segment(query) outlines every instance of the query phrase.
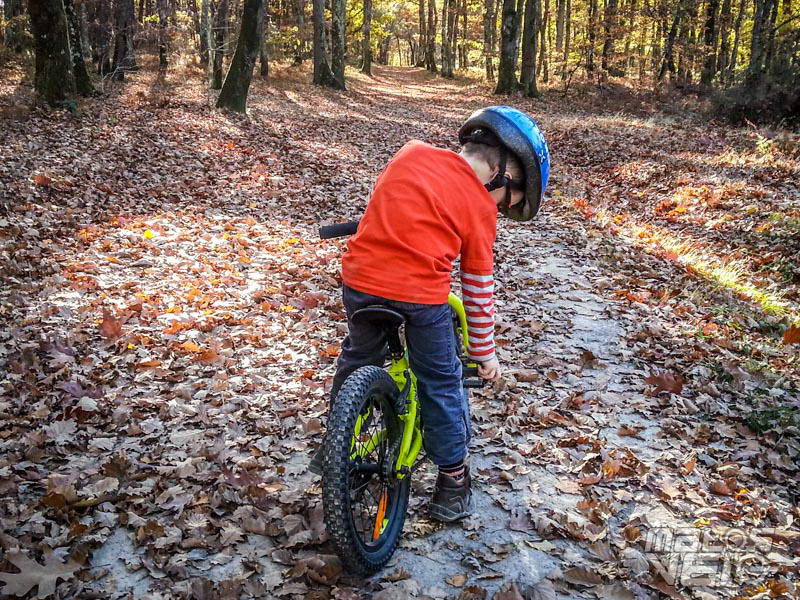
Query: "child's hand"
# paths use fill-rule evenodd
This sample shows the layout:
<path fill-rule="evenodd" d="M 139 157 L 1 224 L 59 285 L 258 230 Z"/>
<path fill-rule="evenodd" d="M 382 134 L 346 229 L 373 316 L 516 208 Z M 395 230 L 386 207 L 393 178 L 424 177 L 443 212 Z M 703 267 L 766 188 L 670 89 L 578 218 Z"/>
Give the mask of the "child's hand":
<path fill-rule="evenodd" d="M 498 360 L 496 357 L 487 361 L 481 362 L 477 362 L 478 373 L 481 378 L 492 381 L 499 379 L 501 372 L 501 368 Z"/>

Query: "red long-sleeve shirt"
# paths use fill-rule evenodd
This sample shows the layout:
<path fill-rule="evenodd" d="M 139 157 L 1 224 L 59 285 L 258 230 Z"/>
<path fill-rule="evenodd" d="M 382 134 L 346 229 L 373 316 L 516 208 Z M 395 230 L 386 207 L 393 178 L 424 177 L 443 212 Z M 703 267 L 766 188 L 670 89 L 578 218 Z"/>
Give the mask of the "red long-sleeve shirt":
<path fill-rule="evenodd" d="M 398 151 L 376 181 L 372 196 L 357 232 L 350 240 L 342 261 L 342 276 L 345 283 L 356 290 L 394 300 L 422 304 L 440 304 L 447 301 L 453 261 L 461 254 L 461 282 L 469 329 L 469 356 L 482 362 L 494 358 L 493 256 L 492 247 L 496 234 L 497 206 L 468 163 L 458 154 L 417 141 L 410 141 Z"/>

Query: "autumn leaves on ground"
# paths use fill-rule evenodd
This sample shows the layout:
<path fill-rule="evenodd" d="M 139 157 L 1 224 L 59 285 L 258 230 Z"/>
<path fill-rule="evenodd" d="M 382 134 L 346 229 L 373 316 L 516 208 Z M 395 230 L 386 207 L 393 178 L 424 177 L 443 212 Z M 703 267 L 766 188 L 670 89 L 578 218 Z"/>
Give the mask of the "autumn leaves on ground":
<path fill-rule="evenodd" d="M 0 274 L 0 494 L 0 595 L 72 598 L 655 598 L 797 598 L 797 479 L 800 349 L 800 143 L 790 133 L 725 127 L 668 100 L 622 88 L 578 88 L 567 97 L 552 89 L 543 100 L 507 99 L 537 117 L 550 143 L 553 167 L 549 198 L 536 223 L 500 225 L 497 247 L 500 356 L 508 370 L 499 385 L 473 394 L 475 480 L 483 510 L 462 526 L 443 528 L 425 516 L 432 471 L 421 471 L 397 561 L 367 582 L 344 574 L 325 536 L 318 483 L 304 468 L 321 435 L 326 393 L 345 326 L 337 288 L 341 243 L 317 240 L 317 224 L 358 217 L 381 165 L 409 138 L 455 149 L 457 125 L 476 107 L 499 102 L 481 82 L 446 82 L 414 69 L 382 67 L 372 79 L 351 72 L 345 94 L 314 88 L 296 67 L 254 84 L 247 118 L 216 111 L 198 73 L 186 67 L 159 78 L 145 69 L 70 112 L 29 109 L 30 89 L 17 70 L 5 67 L 0 86 Z M 651 543 L 659 531 L 683 531 L 691 547 L 664 549 Z M 693 552 L 706 559 L 705 571 L 681 574 L 674 566 Z"/>

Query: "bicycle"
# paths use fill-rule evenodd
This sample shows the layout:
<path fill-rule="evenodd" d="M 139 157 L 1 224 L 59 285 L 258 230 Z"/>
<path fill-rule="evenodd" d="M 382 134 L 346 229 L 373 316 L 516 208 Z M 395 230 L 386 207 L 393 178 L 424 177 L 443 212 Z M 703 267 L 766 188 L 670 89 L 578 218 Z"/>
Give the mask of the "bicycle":
<path fill-rule="evenodd" d="M 426 459 L 422 452 L 422 428 L 415 376 L 411 370 L 407 350 L 400 334 L 405 318 L 401 314 L 384 306 L 374 305 L 356 311 L 352 316 L 353 321 L 366 320 L 385 328 L 390 365 L 386 368 L 371 366 L 360 367 L 344 381 L 331 407 L 323 448 L 323 473 L 322 478 L 324 521 L 337 552 L 348 570 L 363 575 L 373 574 L 387 564 L 397 547 L 405 521 L 410 493 L 410 477 Z M 477 366 L 466 359 L 467 341 L 467 322 L 462 300 L 451 292 L 447 301 L 453 311 L 453 327 L 463 366 L 462 375 L 464 388 L 481 387 L 484 382 L 477 378 Z M 355 234 L 359 221 L 320 227 L 320 238 L 327 239 Z"/>

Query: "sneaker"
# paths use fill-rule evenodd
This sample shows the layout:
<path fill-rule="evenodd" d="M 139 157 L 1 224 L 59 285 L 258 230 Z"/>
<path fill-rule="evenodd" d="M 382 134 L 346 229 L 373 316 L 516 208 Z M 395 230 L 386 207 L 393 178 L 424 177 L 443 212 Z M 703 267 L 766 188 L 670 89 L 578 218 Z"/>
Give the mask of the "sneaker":
<path fill-rule="evenodd" d="M 465 473 L 461 482 L 457 482 L 455 478 L 440 472 L 437 478 L 436 487 L 430 505 L 430 513 L 433 518 L 445 522 L 454 522 L 462 519 L 470 515 L 474 508 L 474 500 L 471 488 L 471 482 L 469 467 L 465 467 Z"/>
<path fill-rule="evenodd" d="M 308 466 L 308 470 L 317 475 L 322 475 L 323 469 L 323 449 L 321 445 L 315 453 L 312 458 Z"/>

